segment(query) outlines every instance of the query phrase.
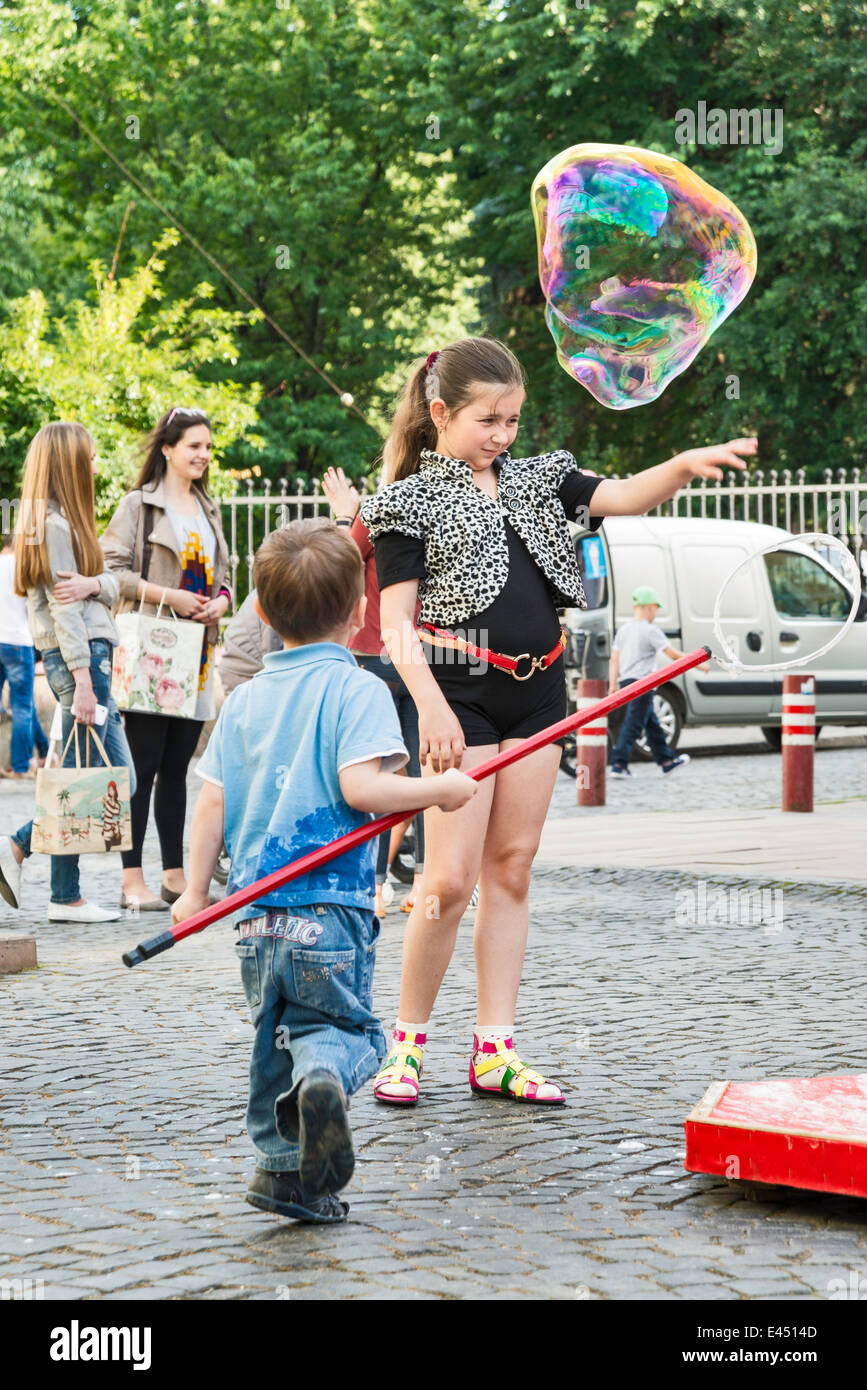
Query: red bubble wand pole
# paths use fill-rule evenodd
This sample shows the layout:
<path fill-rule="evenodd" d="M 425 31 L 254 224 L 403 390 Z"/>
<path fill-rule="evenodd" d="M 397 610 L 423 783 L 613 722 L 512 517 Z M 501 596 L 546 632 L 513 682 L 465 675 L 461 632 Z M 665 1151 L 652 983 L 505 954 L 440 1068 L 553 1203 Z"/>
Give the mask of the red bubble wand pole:
<path fill-rule="evenodd" d="M 404 811 L 380 817 L 370 822 L 209 906 L 166 931 L 140 944 L 122 956 L 125 966 L 132 967 L 172 947 L 179 941 L 206 928 L 213 923 L 259 899 L 264 898 L 286 883 L 308 873 L 418 813 Z M 583 725 L 590 723 L 707 660 L 712 654 L 709 647 L 702 647 L 556 723 L 470 770 L 466 775 L 480 781 Z"/>

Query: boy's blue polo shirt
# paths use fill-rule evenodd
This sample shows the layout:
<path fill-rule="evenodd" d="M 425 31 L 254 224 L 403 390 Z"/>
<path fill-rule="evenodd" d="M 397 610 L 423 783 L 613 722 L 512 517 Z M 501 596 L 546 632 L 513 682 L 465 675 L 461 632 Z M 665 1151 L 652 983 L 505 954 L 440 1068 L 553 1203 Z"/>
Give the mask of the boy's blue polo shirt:
<path fill-rule="evenodd" d="M 196 772 L 205 779 L 224 788 L 224 837 L 232 865 L 226 892 L 232 893 L 372 820 L 371 814 L 353 809 L 342 799 L 337 772 L 346 767 L 381 756 L 383 771 L 396 771 L 408 761 L 394 702 L 385 682 L 359 667 L 349 650 L 333 642 L 320 642 L 264 655 L 264 668 L 227 697 Z M 265 907 L 283 908 L 325 902 L 372 910 L 375 887 L 375 838 L 236 912 L 236 923 L 260 914 Z"/>

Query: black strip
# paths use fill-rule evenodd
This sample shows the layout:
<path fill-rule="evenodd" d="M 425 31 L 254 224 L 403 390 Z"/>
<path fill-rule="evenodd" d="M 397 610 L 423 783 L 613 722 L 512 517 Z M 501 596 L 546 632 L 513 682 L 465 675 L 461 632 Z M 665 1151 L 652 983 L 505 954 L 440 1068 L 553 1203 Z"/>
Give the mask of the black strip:
<path fill-rule="evenodd" d="M 782 694 L 783 685 L 781 677 L 772 677 L 766 680 L 732 680 L 723 685 L 700 680 L 696 682 L 696 690 L 703 695 L 719 694 L 723 689 L 726 693 L 745 696 L 771 694 Z M 816 695 L 857 694 L 867 695 L 867 679 L 821 679 L 816 682 Z"/>

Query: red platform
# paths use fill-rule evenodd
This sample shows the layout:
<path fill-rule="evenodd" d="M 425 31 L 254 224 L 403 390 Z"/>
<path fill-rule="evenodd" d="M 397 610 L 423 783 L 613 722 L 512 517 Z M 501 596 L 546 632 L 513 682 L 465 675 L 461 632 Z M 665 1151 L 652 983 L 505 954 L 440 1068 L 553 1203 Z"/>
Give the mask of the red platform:
<path fill-rule="evenodd" d="M 687 1170 L 750 1181 L 867 1197 L 867 1074 L 854 1073 L 754 1082 L 715 1082 L 685 1121 Z"/>

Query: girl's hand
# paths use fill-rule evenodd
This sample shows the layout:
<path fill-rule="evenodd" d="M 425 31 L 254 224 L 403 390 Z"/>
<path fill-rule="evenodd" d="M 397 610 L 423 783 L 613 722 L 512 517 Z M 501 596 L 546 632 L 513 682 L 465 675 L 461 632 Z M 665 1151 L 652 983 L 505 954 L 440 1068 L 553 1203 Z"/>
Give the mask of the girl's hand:
<path fill-rule="evenodd" d="M 72 713 L 75 720 L 86 725 L 95 725 L 95 715 L 97 702 L 88 670 L 86 674 L 86 678 L 76 679 L 76 686 L 72 704 Z"/>
<path fill-rule="evenodd" d="M 419 711 L 420 765 L 425 766 L 428 760 L 433 773 L 442 773 L 451 767 L 458 768 L 466 747 L 463 732 L 457 718 L 442 698 L 437 705 L 429 709 L 422 707 Z"/>
<path fill-rule="evenodd" d="M 357 490 L 346 478 L 342 469 L 330 467 L 322 479 L 322 489 L 336 517 L 340 518 L 348 517 L 354 520 L 360 506 L 360 498 Z"/>
<path fill-rule="evenodd" d="M 173 925 L 177 925 L 202 910 L 209 905 L 209 894 L 198 894 L 188 886 L 177 900 L 171 905 L 171 917 Z"/>
<path fill-rule="evenodd" d="M 747 466 L 738 455 L 754 455 L 757 450 L 757 437 L 734 439 L 722 445 L 715 445 L 686 451 L 676 456 L 675 462 L 687 468 L 693 477 L 713 479 L 719 481 L 724 477 L 722 470 L 724 466 L 742 470 Z"/>
<path fill-rule="evenodd" d="M 100 586 L 98 577 L 86 577 L 74 571 L 58 571 L 58 580 L 55 584 L 53 590 L 55 600 L 62 603 L 79 602 L 98 593 Z"/>
<path fill-rule="evenodd" d="M 202 596 L 187 590 L 175 589 L 170 589 L 165 592 L 164 606 L 170 608 L 183 617 L 201 621 L 202 608 L 208 603 Z"/>
<path fill-rule="evenodd" d="M 205 623 L 217 622 L 225 613 L 229 606 L 229 599 L 224 595 L 220 595 L 207 601 L 201 611 L 196 615 L 196 619 Z"/>

